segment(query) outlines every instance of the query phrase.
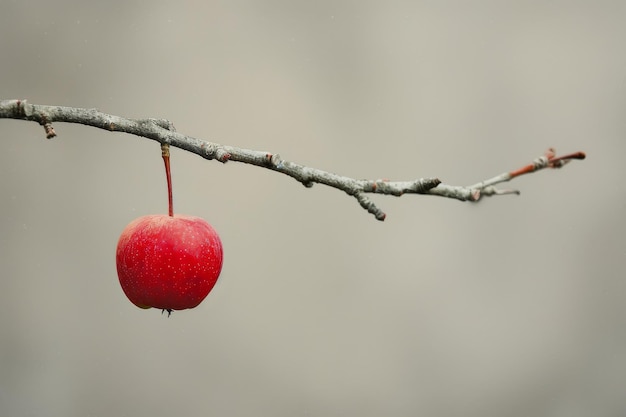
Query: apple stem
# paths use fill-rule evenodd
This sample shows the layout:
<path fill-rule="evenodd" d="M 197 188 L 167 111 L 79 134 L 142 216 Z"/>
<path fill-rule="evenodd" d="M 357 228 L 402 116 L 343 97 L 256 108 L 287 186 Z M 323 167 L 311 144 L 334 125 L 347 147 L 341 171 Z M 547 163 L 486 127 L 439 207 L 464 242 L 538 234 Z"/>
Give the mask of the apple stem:
<path fill-rule="evenodd" d="M 170 164 L 170 152 L 168 143 L 161 143 L 162 156 L 164 163 L 165 167 L 167 184 L 168 192 L 168 213 L 170 217 L 173 217 L 173 199 L 172 186 Z"/>

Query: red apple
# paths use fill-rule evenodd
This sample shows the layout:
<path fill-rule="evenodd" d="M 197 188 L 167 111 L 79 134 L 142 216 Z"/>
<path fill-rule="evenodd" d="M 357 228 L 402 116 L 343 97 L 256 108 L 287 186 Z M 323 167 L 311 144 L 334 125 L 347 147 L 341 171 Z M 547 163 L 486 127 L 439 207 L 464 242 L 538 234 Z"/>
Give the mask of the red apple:
<path fill-rule="evenodd" d="M 134 220 L 123 231 L 118 242 L 116 256 L 117 272 L 122 289 L 131 302 L 141 308 L 156 308 L 169 311 L 193 308 L 200 304 L 213 288 L 221 272 L 223 257 L 222 244 L 216 231 L 204 220 L 198 217 L 179 215 L 147 215 Z"/>

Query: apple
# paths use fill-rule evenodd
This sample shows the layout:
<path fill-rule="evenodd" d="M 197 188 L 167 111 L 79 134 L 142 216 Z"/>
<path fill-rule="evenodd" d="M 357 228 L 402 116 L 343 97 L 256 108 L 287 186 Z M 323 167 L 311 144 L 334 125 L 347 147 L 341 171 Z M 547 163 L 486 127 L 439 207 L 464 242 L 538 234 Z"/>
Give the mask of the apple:
<path fill-rule="evenodd" d="M 146 215 L 131 222 L 123 231 L 118 242 L 116 254 L 116 262 L 119 281 L 125 294 L 132 303 L 141 308 L 157 308 L 165 311 L 180 310 L 193 308 L 200 304 L 214 287 L 222 269 L 223 255 L 222 243 L 217 233 L 209 223 L 198 217 L 182 215 Z"/>
<path fill-rule="evenodd" d="M 208 222 L 198 216 L 174 215 L 173 204 L 169 144 L 164 143 L 160 146 L 165 167 L 168 195 L 168 215 L 149 215 L 137 218 L 125 227 L 119 239 L 116 252 L 116 264 L 119 281 L 125 294 L 132 303 L 141 308 L 157 308 L 168 312 L 168 317 L 173 310 L 180 310 L 193 308 L 200 304 L 214 287 L 222 269 L 223 257 L 222 244 L 218 234 Z"/>

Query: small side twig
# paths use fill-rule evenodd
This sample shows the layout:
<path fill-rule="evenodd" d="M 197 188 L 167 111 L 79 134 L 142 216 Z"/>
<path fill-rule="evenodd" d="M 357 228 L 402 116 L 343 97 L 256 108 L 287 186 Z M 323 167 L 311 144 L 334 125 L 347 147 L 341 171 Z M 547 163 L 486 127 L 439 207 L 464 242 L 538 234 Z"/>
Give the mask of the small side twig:
<path fill-rule="evenodd" d="M 129 119 L 104 113 L 97 110 L 71 107 L 36 105 L 28 103 L 24 100 L 1 100 L 0 105 L 0 118 L 34 121 L 44 126 L 47 139 L 56 136 L 52 122 L 77 123 L 114 132 L 122 132 L 154 140 L 163 145 L 173 146 L 196 154 L 206 159 L 215 159 L 223 163 L 230 161 L 240 162 L 266 168 L 289 176 L 300 182 L 306 187 L 310 187 L 315 183 L 323 184 L 343 191 L 355 198 L 360 205 L 377 219 L 382 221 L 387 216 L 365 194 L 372 193 L 396 196 L 407 194 L 425 194 L 457 199 L 463 201 L 479 201 L 482 197 L 507 194 L 519 194 L 518 190 L 498 190 L 495 185 L 544 168 L 560 168 L 574 159 L 584 159 L 586 154 L 579 152 L 557 157 L 552 149 L 532 163 L 514 171 L 508 172 L 470 186 L 455 186 L 444 184 L 437 178 L 423 178 L 407 181 L 369 180 L 360 180 L 309 167 L 285 160 L 277 154 L 228 146 L 202 140 L 176 132 L 172 123 L 163 119 Z"/>

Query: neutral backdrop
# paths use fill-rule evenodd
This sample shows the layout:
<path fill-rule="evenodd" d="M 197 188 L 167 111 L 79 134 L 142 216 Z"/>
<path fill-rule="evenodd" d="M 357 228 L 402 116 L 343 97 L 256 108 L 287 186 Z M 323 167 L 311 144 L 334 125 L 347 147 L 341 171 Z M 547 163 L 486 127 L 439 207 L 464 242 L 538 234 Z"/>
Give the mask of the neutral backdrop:
<path fill-rule="evenodd" d="M 114 254 L 119 233 L 136 216 L 166 212 L 166 183 L 157 142 L 76 125 L 55 124 L 58 138 L 46 140 L 40 125 L 0 119 L 0 414 L 4 416 L 531 416 L 620 416 L 626 414 L 626 224 L 625 220 L 626 3 L 622 1 L 484 1 L 339 2 L 245 1 L 212 2 L 136 1 L 0 1 L 0 86 L 1 98 L 22 98 L 34 103 L 94 108 L 120 116 L 169 118 L 185 134 L 220 143 L 280 153 L 283 158 L 357 178 L 409 180 L 434 175 L 451 184 L 467 185 L 528 163 L 553 145 L 559 152 L 587 151 L 588 160 L 521 178 L 510 184 L 523 192 L 474 204 L 425 196 L 375 197 L 389 217 L 379 223 L 346 194 L 317 184 L 311 190 L 280 174 L 236 163 L 220 164 L 174 149 L 172 153 L 175 211 L 204 217 L 221 233 L 226 260 L 218 285 L 199 307 L 167 316 L 156 310 L 140 310 L 126 299 L 117 280 Z"/>

